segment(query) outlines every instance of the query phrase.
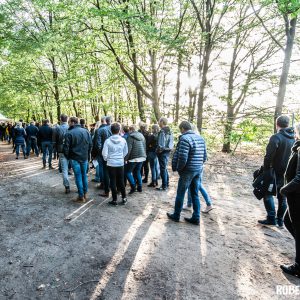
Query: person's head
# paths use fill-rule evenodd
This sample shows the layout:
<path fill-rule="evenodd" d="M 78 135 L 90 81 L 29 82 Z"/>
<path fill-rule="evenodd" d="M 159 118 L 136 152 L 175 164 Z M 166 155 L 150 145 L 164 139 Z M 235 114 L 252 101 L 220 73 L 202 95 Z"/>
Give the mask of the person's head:
<path fill-rule="evenodd" d="M 131 133 L 136 131 L 136 126 L 134 125 L 130 125 L 129 128 L 129 132 Z"/>
<path fill-rule="evenodd" d="M 191 124 L 187 121 L 182 121 L 179 126 L 179 128 L 181 132 L 182 133 L 186 132 L 190 130 L 192 130 L 192 128 Z"/>
<path fill-rule="evenodd" d="M 60 117 L 60 121 L 64 123 L 68 122 L 68 116 L 65 114 L 61 114 Z"/>
<path fill-rule="evenodd" d="M 119 123 L 113 123 L 111 126 L 111 131 L 113 135 L 118 135 L 120 134 L 121 126 Z"/>
<path fill-rule="evenodd" d="M 42 123 L 44 124 L 42 125 L 48 125 L 49 124 L 49 120 L 47 119 L 43 119 Z"/>
<path fill-rule="evenodd" d="M 17 128 L 22 128 L 22 122 L 17 122 L 16 125 Z"/>
<path fill-rule="evenodd" d="M 148 126 L 147 125 L 145 122 L 140 122 L 139 125 L 140 129 L 142 132 L 146 131 Z"/>
<path fill-rule="evenodd" d="M 35 125 L 35 121 L 32 120 L 30 123 L 30 125 L 34 125 L 33 126 Z"/>
<path fill-rule="evenodd" d="M 295 136 L 296 140 L 300 140 L 300 123 L 298 123 L 295 127 Z"/>
<path fill-rule="evenodd" d="M 165 117 L 161 117 L 159 120 L 159 127 L 162 128 L 168 125 L 168 119 Z"/>
<path fill-rule="evenodd" d="M 101 119 L 101 124 L 106 124 L 106 116 L 102 116 Z"/>
<path fill-rule="evenodd" d="M 151 128 L 152 129 L 152 133 L 155 134 L 157 134 L 159 131 L 159 126 L 157 124 L 153 124 Z"/>
<path fill-rule="evenodd" d="M 85 122 L 86 124 L 85 119 L 81 118 L 83 119 L 80 119 L 80 125 L 83 127 L 85 127 Z"/>
<path fill-rule="evenodd" d="M 122 129 L 124 133 L 128 133 L 129 131 L 129 126 L 128 125 L 124 125 L 123 124 Z"/>
<path fill-rule="evenodd" d="M 112 119 L 110 116 L 107 116 L 106 119 L 106 123 L 107 125 L 111 125 Z"/>
<path fill-rule="evenodd" d="M 69 120 L 69 125 L 72 126 L 79 124 L 78 123 L 78 118 L 76 117 L 70 117 Z"/>
<path fill-rule="evenodd" d="M 278 130 L 283 129 L 289 127 L 290 118 L 289 117 L 285 115 L 283 115 L 279 116 L 276 120 L 276 126 Z"/>

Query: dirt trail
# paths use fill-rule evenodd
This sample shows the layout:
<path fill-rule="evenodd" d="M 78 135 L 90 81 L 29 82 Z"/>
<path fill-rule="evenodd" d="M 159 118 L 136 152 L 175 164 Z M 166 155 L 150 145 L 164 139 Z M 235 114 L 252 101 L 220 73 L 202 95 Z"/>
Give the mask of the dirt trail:
<path fill-rule="evenodd" d="M 89 181 L 91 201 L 84 206 L 72 203 L 76 189 L 72 178 L 72 193 L 66 196 L 58 170 L 41 170 L 41 158 L 20 159 L 16 161 L 11 153 L 11 147 L 2 143 L 0 147 L 0 236 L 0 299 L 196 299 L 300 299 L 292 296 L 286 297 L 276 295 L 276 285 L 299 285 L 300 281 L 282 274 L 278 264 L 293 261 L 294 243 L 287 230 L 271 229 L 256 225 L 257 219 L 264 216 L 263 204 L 252 197 L 250 185 L 252 171 L 260 164 L 258 159 L 252 160 L 242 157 L 215 156 L 206 167 L 205 183 L 217 207 L 208 215 L 202 215 L 200 228 L 183 222 L 174 224 L 166 219 L 166 212 L 172 211 L 178 178 L 173 174 L 169 193 L 161 193 L 146 187 L 143 194 L 137 193 L 130 197 L 127 206 L 111 207 L 107 205 L 108 199 L 100 199 L 95 185 Z"/>

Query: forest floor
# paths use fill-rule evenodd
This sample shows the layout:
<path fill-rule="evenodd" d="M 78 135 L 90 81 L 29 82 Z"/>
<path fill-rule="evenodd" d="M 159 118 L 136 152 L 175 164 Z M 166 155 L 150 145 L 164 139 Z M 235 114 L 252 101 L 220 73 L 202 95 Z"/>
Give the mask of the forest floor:
<path fill-rule="evenodd" d="M 268 228 L 257 225 L 257 220 L 265 216 L 263 203 L 253 197 L 251 188 L 252 172 L 259 166 L 262 159 L 257 156 L 248 157 L 244 155 L 228 156 L 218 153 L 211 158 L 205 169 L 205 184 L 215 204 L 215 209 L 206 215 L 202 214 L 200 227 L 181 222 L 176 224 L 166 218 L 166 212 L 172 212 L 177 184 L 177 174 L 172 174 L 170 191 L 163 193 L 145 187 L 144 192 L 131 195 L 126 206 L 110 207 L 107 199 L 101 199 L 94 183 L 89 182 L 90 201 L 85 206 L 71 202 L 76 197 L 74 180 L 72 176 L 72 193 L 65 196 L 61 177 L 55 164 L 56 170 L 41 170 L 41 158 L 15 159 L 10 145 L 0 143 L 0 299 L 165 299 L 299 299 L 298 296 L 280 296 L 276 294 L 276 285 L 300 285 L 300 280 L 284 275 L 279 268 L 279 264 L 292 262 L 294 255 L 294 242 L 286 229 Z M 90 173 L 89 180 L 94 176 Z"/>

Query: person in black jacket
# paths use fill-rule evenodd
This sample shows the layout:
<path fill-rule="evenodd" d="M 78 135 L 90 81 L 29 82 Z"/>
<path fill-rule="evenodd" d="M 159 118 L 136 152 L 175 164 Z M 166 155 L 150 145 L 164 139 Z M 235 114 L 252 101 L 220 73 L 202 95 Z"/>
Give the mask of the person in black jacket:
<path fill-rule="evenodd" d="M 65 140 L 63 146 L 63 152 L 66 158 L 71 160 L 72 166 L 74 173 L 76 185 L 78 189 L 78 197 L 73 201 L 80 202 L 86 202 L 87 198 L 88 186 L 88 180 L 87 176 L 88 164 L 90 156 L 92 146 L 92 142 L 90 134 L 88 130 L 81 128 L 81 126 L 78 122 L 78 117 L 71 117 L 69 120 L 69 128 L 65 135 Z"/>
<path fill-rule="evenodd" d="M 39 156 L 39 151 L 37 145 L 37 135 L 39 130 L 38 129 L 35 125 L 35 121 L 31 121 L 29 126 L 27 126 L 25 130 L 27 135 L 27 149 L 26 153 L 27 157 L 29 157 L 31 148 L 32 150 L 33 148 L 37 157 Z"/>
<path fill-rule="evenodd" d="M 264 220 L 258 220 L 258 223 L 264 225 L 278 225 L 281 229 L 283 226 L 283 219 L 287 206 L 286 201 L 286 197 L 281 195 L 279 191 L 284 184 L 284 175 L 294 141 L 294 132 L 293 128 L 289 128 L 289 117 L 283 115 L 278 117 L 276 121 L 277 130 L 276 134 L 272 135 L 267 146 L 266 150 L 266 154 L 264 158 L 263 170 L 266 177 L 270 176 L 271 169 L 273 169 L 275 174 L 276 189 L 278 202 L 277 217 L 276 213 L 274 200 L 272 194 L 266 194 L 264 198 L 264 202 L 265 208 L 267 212 L 267 218 Z"/>
<path fill-rule="evenodd" d="M 48 159 L 49 169 L 53 169 L 52 164 L 52 158 L 53 146 L 52 141 L 53 131 L 51 127 L 49 125 L 49 120 L 45 119 L 44 121 L 43 119 L 43 125 L 39 128 L 38 135 L 37 135 L 39 140 L 41 144 L 43 155 L 42 159 L 43 161 L 43 168 L 46 168 L 46 163 L 47 153 L 48 155 Z"/>
<path fill-rule="evenodd" d="M 287 197 L 288 206 L 288 210 L 284 218 L 284 223 L 286 227 L 295 239 L 296 253 L 295 263 L 291 265 L 281 265 L 281 269 L 286 273 L 300 278 L 300 123 L 296 127 L 296 141 L 292 149 L 292 153 L 290 158 L 288 164 L 285 175 L 285 179 L 286 185 L 282 188 L 280 192 Z"/>
<path fill-rule="evenodd" d="M 149 165 L 148 154 L 147 156 L 147 157 L 143 164 L 141 171 L 141 175 L 143 176 L 144 174 L 144 178 L 142 181 L 143 183 L 147 183 L 148 182 L 149 170 Z M 148 142 L 148 141 L 150 134 L 147 129 L 147 124 L 143 122 L 140 122 L 139 127 L 140 127 L 139 132 L 144 136 L 146 143 L 147 146 Z M 147 147 L 146 150 L 147 151 Z M 145 153 L 147 154 L 149 153 Z"/>
<path fill-rule="evenodd" d="M 22 126 L 22 122 L 18 122 L 15 127 L 14 130 L 14 135 L 16 150 L 16 159 L 20 158 L 19 157 L 19 151 L 21 146 L 22 150 L 24 158 L 24 159 L 28 158 L 26 156 L 25 144 L 26 134 L 25 130 Z"/>

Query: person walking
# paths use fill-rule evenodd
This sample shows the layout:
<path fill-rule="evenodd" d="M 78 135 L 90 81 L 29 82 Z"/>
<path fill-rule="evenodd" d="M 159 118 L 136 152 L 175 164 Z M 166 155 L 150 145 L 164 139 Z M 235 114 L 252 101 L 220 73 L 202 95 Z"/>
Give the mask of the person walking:
<path fill-rule="evenodd" d="M 25 159 L 27 158 L 26 155 L 25 141 L 26 137 L 26 132 L 24 128 L 23 129 L 22 124 L 21 122 L 17 122 L 15 127 L 14 130 L 14 141 L 16 149 L 16 159 L 20 158 L 19 157 L 20 148 L 21 146 L 24 158 Z"/>
<path fill-rule="evenodd" d="M 42 155 L 43 167 L 45 170 L 46 166 L 46 162 L 47 156 L 48 154 L 48 159 L 49 169 L 53 169 L 52 164 L 52 158 L 53 146 L 52 142 L 53 132 L 52 128 L 49 125 L 49 120 L 46 119 L 42 121 L 43 124 L 39 129 L 37 136 L 40 141 L 42 149 L 43 157 Z"/>
<path fill-rule="evenodd" d="M 287 206 L 286 201 L 286 197 L 279 193 L 284 184 L 284 175 L 288 162 L 291 153 L 291 149 L 294 143 L 294 132 L 293 128 L 289 128 L 289 117 L 284 115 L 277 118 L 276 122 L 277 134 L 272 135 L 267 146 L 266 150 L 266 154 L 264 158 L 263 170 L 265 178 L 269 178 L 274 170 L 276 192 L 278 201 L 278 205 L 277 214 L 276 213 L 274 199 L 272 194 L 266 194 L 264 198 L 264 204 L 267 214 L 267 218 L 263 220 L 258 220 L 258 223 L 264 225 L 278 225 L 281 229 L 283 226 L 283 219 Z"/>
<path fill-rule="evenodd" d="M 171 150 L 173 149 L 174 141 L 173 132 L 172 134 L 171 130 L 168 125 L 168 121 L 167 118 L 162 117 L 159 121 L 159 125 L 161 129 L 158 134 L 158 138 L 157 155 L 160 167 L 160 173 L 162 181 L 162 183 L 161 187 L 156 188 L 157 190 L 162 191 L 166 191 L 169 185 L 168 163 Z"/>
<path fill-rule="evenodd" d="M 109 203 L 116 206 L 117 204 L 117 189 L 121 192 L 122 198 L 122 204 L 126 204 L 127 202 L 125 186 L 124 181 L 124 159 L 128 152 L 128 148 L 126 140 L 120 136 L 121 125 L 118 123 L 112 123 L 111 128 L 112 136 L 107 139 L 104 144 L 102 152 L 103 158 L 106 163 L 107 161 L 107 166 L 110 182 L 110 187 L 112 194 L 112 199 Z"/>
<path fill-rule="evenodd" d="M 127 139 L 128 153 L 125 159 L 127 163 L 125 167 L 125 171 L 126 177 L 130 184 L 131 188 L 129 194 L 133 194 L 137 190 L 138 192 L 142 192 L 142 181 L 141 170 L 143 163 L 146 159 L 146 142 L 144 137 L 141 133 L 137 131 L 134 125 L 129 127 L 130 133 Z"/>
<path fill-rule="evenodd" d="M 287 197 L 288 209 L 285 215 L 284 220 L 284 224 L 295 240 L 296 255 L 294 264 L 288 265 L 281 265 L 281 269 L 286 273 L 300 278 L 300 124 L 298 124 L 295 131 L 296 133 L 296 141 L 292 149 L 292 153 L 290 158 L 288 164 L 285 174 L 285 180 L 286 184 L 281 188 L 280 193 L 286 197 Z"/>
<path fill-rule="evenodd" d="M 31 121 L 29 126 L 27 126 L 25 130 L 27 135 L 27 143 L 26 156 L 29 157 L 31 149 L 33 149 L 37 158 L 39 155 L 39 151 L 37 145 L 37 137 L 39 129 L 35 126 L 35 122 L 33 121 Z"/>
<path fill-rule="evenodd" d="M 68 123 L 68 116 L 65 114 L 61 114 L 60 117 L 60 125 L 57 126 L 53 132 L 53 140 L 56 147 L 59 159 L 59 164 L 61 169 L 63 180 L 63 184 L 65 188 L 65 192 L 66 194 L 70 193 L 69 171 L 69 161 L 67 157 L 65 156 L 63 147 L 64 145 L 65 136 L 68 131 L 69 126 Z"/>
<path fill-rule="evenodd" d="M 157 124 L 153 124 L 151 128 L 152 131 L 148 138 L 147 149 L 147 156 L 149 161 L 151 172 L 151 183 L 147 186 L 150 187 L 157 187 L 158 185 L 158 180 L 160 176 L 160 173 L 158 160 L 156 150 L 157 152 L 158 141 L 158 137 L 159 127 Z"/>
<path fill-rule="evenodd" d="M 77 117 L 71 117 L 69 120 L 69 129 L 65 134 L 65 138 L 63 146 L 63 152 L 65 157 L 71 161 L 72 166 L 75 178 L 76 185 L 78 190 L 78 197 L 73 201 L 78 202 L 87 202 L 88 184 L 88 180 L 87 176 L 88 164 L 91 150 L 92 146 L 92 142 L 90 134 L 86 129 L 81 128 Z"/>
<path fill-rule="evenodd" d="M 206 148 L 204 138 L 192 131 L 192 127 L 190 123 L 186 121 L 180 122 L 179 128 L 182 134 L 177 145 L 172 161 L 172 170 L 177 171 L 179 175 L 179 179 L 177 187 L 177 193 L 175 203 L 174 213 L 167 213 L 168 218 L 176 222 L 179 222 L 184 200 L 185 193 L 190 187 L 191 198 L 193 205 L 193 213 L 191 218 L 185 218 L 186 221 L 192 224 L 199 225 L 200 223 L 200 204 L 198 192 L 199 192 L 199 186 L 201 174 L 206 157 Z"/>

